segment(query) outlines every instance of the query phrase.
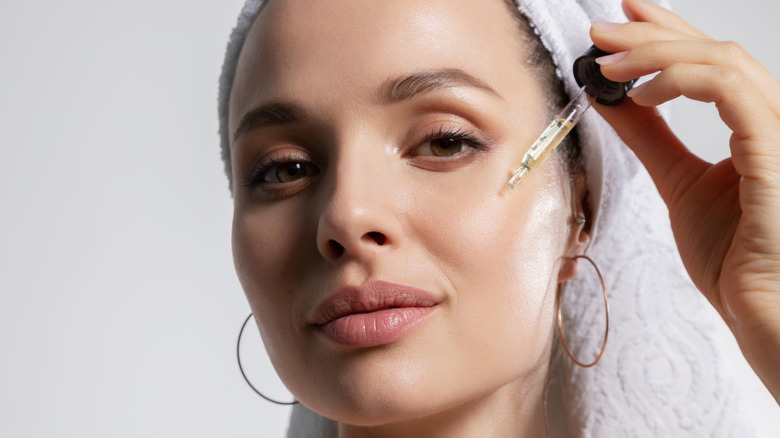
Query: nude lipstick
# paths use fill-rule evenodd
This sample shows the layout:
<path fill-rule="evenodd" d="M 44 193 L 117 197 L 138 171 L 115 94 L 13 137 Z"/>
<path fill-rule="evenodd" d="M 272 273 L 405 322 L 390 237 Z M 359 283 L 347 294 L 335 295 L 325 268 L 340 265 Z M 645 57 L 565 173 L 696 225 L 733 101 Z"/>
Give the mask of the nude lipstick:
<path fill-rule="evenodd" d="M 358 348 L 374 347 L 391 343 L 401 338 L 410 330 L 433 314 L 441 299 L 429 291 L 404 285 L 377 281 L 358 287 L 348 286 L 340 289 L 331 295 L 317 307 L 311 319 L 312 323 L 321 334 L 332 342 L 344 346 Z"/>

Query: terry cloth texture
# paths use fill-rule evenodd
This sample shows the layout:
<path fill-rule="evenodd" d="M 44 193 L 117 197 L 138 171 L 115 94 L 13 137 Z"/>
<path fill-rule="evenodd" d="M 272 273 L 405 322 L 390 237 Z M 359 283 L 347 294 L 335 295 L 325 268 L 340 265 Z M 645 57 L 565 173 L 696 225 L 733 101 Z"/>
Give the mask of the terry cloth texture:
<path fill-rule="evenodd" d="M 569 423 L 566 436 L 589 437 L 734 437 L 757 436 L 735 380 L 731 375 L 721 341 L 730 335 L 715 311 L 692 285 L 681 263 L 670 230 L 667 211 L 644 168 L 606 122 L 593 109 L 586 114 L 577 127 L 583 151 L 596 229 L 588 255 L 596 261 L 604 276 L 611 307 L 609 343 L 601 362 L 591 369 L 575 367 L 556 371 L 566 390 L 563 404 L 550 403 L 549 417 Z M 527 17 L 553 58 L 568 95 L 573 96 L 578 88 L 570 70 L 575 59 L 590 46 L 589 29 L 591 20 L 626 22 L 619 0 L 518 0 L 518 8 Z M 567 285 L 564 309 L 567 339 L 576 357 L 588 362 L 600 350 L 604 327 L 604 310 L 598 278 L 585 261 L 580 275 Z M 238 55 L 262 0 L 248 0 L 230 39 L 220 82 L 219 107 L 221 141 L 226 170 L 230 172 L 227 129 L 228 101 Z M 336 424 L 298 405 L 293 409 L 288 438 L 337 437 Z"/>

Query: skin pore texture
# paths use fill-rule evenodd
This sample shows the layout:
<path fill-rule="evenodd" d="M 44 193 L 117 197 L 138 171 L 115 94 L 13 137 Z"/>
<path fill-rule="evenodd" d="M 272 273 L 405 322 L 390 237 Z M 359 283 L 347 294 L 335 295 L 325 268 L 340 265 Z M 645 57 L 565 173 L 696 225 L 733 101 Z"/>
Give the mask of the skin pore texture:
<path fill-rule="evenodd" d="M 546 96 L 524 60 L 520 34 L 504 2 L 463 0 L 335 1 L 272 0 L 251 27 L 240 57 L 231 96 L 229 122 L 235 201 L 233 240 L 235 265 L 273 365 L 295 398 L 314 411 L 340 422 L 340 437 L 385 436 L 545 436 L 544 403 L 553 333 L 555 291 L 559 283 L 576 276 L 577 264 L 568 259 L 585 251 L 589 235 L 571 219 L 582 210 L 584 183 L 574 194 L 563 162 L 554 159 L 525 178 L 519 188 L 508 190 L 506 181 L 520 158 L 549 120 Z M 318 322 L 318 308 L 344 288 L 374 287 L 378 281 L 397 289 L 423 289 L 434 305 L 424 308 L 425 315 L 393 341 L 370 346 L 344 345 L 326 334 Z"/>

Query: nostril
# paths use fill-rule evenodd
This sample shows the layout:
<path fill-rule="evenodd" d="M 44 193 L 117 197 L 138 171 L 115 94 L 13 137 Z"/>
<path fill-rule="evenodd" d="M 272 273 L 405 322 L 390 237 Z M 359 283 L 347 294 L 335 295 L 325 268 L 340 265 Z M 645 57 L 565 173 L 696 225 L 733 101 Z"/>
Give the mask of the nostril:
<path fill-rule="evenodd" d="M 377 247 L 386 245 L 388 241 L 386 235 L 380 232 L 368 232 L 364 234 L 359 242 L 351 242 L 346 246 L 334 239 L 327 240 L 327 244 L 322 249 L 321 253 L 326 259 L 335 261 L 348 253 L 358 253 L 362 251 L 361 247 L 367 250 Z"/>
<path fill-rule="evenodd" d="M 368 237 L 372 239 L 377 245 L 381 246 L 385 244 L 386 240 L 386 236 L 383 234 L 379 232 L 370 232 L 366 234 L 368 235 Z"/>
<path fill-rule="evenodd" d="M 345 249 L 344 248 L 341 244 L 333 240 L 329 240 L 329 245 L 334 258 L 338 258 L 339 257 L 343 254 Z"/>

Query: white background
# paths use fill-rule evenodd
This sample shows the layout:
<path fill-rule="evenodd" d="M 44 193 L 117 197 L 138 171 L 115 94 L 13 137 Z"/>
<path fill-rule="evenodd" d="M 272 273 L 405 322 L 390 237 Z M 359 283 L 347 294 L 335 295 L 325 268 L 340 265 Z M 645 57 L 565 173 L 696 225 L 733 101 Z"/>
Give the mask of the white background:
<path fill-rule="evenodd" d="M 231 201 L 219 157 L 216 110 L 216 86 L 225 43 L 241 5 L 241 0 L 29 1 L 0 2 L 0 437 L 151 437 L 282 436 L 289 410 L 264 403 L 245 386 L 235 364 L 234 342 L 240 325 L 249 310 L 233 271 L 229 240 Z M 729 1 L 677 2 L 678 12 L 716 38 L 738 40 L 780 78 L 780 59 L 776 56 L 778 3 L 755 0 Z M 709 104 L 674 105 L 675 125 L 695 149 L 713 161 L 727 152 L 728 130 L 714 128 L 717 113 Z M 742 364 L 746 387 L 758 395 L 754 407 L 766 431 L 780 430 L 780 410 Z M 272 371 L 252 368 L 258 385 L 283 398 Z M 253 329 L 246 345 L 248 360 L 259 351 L 259 338 Z"/>

